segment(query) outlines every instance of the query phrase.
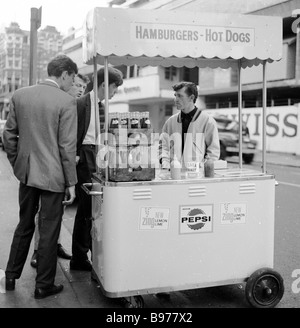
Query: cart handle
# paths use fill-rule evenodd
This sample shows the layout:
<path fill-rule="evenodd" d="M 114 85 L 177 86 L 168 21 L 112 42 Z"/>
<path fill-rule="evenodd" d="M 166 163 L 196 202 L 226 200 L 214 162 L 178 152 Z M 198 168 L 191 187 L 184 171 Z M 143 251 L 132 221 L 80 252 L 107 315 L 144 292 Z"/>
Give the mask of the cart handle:
<path fill-rule="evenodd" d="M 88 189 L 88 187 L 92 187 L 93 185 L 93 183 L 83 183 L 81 186 L 81 187 L 86 193 L 87 194 L 91 196 L 98 196 L 103 195 L 103 192 L 99 191 L 92 191 Z"/>

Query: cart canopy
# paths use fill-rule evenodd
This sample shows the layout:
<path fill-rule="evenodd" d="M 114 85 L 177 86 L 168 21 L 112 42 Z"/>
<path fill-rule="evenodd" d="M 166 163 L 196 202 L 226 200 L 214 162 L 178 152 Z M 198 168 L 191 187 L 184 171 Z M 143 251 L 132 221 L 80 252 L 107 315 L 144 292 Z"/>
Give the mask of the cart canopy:
<path fill-rule="evenodd" d="M 135 65 L 142 66 L 148 65 L 152 66 L 199 67 L 225 68 L 236 67 L 239 60 L 243 68 L 260 65 L 263 61 L 271 62 L 282 59 L 282 19 L 278 17 L 247 15 L 205 13 L 181 11 L 103 8 L 98 7 L 91 10 L 87 15 L 84 25 L 83 54 L 85 64 L 92 64 L 95 56 L 98 64 L 103 65 L 105 56 L 109 58 L 109 63 L 113 65 L 123 64 L 127 66 Z"/>

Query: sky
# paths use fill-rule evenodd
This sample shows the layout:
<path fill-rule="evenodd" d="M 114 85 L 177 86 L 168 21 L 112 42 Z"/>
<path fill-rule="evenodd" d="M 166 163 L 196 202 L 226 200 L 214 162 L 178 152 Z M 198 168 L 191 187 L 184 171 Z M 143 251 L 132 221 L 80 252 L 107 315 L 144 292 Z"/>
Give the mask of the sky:
<path fill-rule="evenodd" d="M 30 31 L 30 24 L 31 8 L 38 8 L 42 7 L 42 19 L 41 28 L 51 25 L 56 27 L 58 31 L 65 35 L 66 35 L 69 28 L 73 27 L 76 29 L 81 27 L 89 10 L 95 7 L 107 7 L 107 0 L 1 0 L 0 19 L 0 31 L 3 31 L 4 27 L 8 27 L 13 21 L 18 23 L 21 29 Z"/>

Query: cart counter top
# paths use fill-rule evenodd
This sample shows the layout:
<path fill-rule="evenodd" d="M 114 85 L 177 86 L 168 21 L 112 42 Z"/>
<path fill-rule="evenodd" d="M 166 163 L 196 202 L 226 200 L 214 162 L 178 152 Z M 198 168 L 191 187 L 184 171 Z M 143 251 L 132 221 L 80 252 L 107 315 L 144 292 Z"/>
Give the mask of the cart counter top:
<path fill-rule="evenodd" d="M 94 174 L 94 178 L 102 184 L 106 186 L 121 186 L 148 185 L 171 184 L 203 184 L 220 182 L 225 181 L 237 181 L 258 180 L 273 179 L 275 178 L 273 174 L 268 174 L 255 170 L 235 168 L 229 168 L 225 169 L 219 169 L 214 171 L 214 177 L 203 177 L 187 178 L 185 172 L 181 172 L 181 179 L 177 180 L 171 178 L 171 174 L 169 170 L 162 170 L 158 169 L 156 170 L 155 179 L 150 181 L 138 181 L 118 182 L 106 181 L 101 174 Z"/>

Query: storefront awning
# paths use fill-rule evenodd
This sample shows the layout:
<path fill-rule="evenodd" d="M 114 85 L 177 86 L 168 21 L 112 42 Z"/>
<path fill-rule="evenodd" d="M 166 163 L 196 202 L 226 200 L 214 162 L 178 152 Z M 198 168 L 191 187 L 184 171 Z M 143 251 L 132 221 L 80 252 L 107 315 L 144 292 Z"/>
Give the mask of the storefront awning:
<path fill-rule="evenodd" d="M 263 61 L 271 62 L 282 59 L 282 19 L 278 17 L 205 13 L 178 11 L 131 9 L 99 8 L 92 9 L 88 14 L 84 24 L 83 57 L 85 63 L 92 64 L 95 56 L 98 64 L 103 65 L 105 56 L 109 58 L 109 63 L 113 65 L 163 66 L 188 67 L 219 67 L 223 68 L 236 67 L 239 60 L 243 68 L 259 65 Z"/>

